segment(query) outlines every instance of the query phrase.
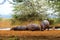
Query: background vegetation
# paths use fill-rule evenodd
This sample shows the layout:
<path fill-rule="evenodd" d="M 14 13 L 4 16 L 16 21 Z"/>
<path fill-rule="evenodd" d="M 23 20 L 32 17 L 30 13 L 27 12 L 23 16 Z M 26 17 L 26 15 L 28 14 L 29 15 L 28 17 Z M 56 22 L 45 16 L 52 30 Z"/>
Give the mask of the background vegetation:
<path fill-rule="evenodd" d="M 28 21 L 35 21 L 33 20 L 40 21 L 45 19 L 45 18 L 49 19 L 50 23 L 52 22 L 52 25 L 54 21 L 55 25 L 56 23 L 60 23 L 59 19 L 60 21 L 60 4 L 59 6 L 60 2 L 59 0 L 14 0 L 12 1 L 16 4 L 12 4 L 15 6 L 13 6 L 14 8 L 13 12 L 15 13 L 13 14 L 12 15 L 12 24 L 16 23 L 17 22 L 21 22 L 22 23 Z M 51 21 L 52 19 L 53 21 L 53 22 Z"/>
<path fill-rule="evenodd" d="M 23 24 L 27 22 L 31 22 L 32 20 L 32 22 L 35 21 L 39 21 L 36 23 L 40 22 L 40 21 L 45 19 L 45 18 L 49 19 L 49 20 L 51 24 L 55 24 L 60 23 L 60 1 L 58 0 L 13 0 L 13 4 L 11 1 L 10 3 L 14 5 L 13 6 L 13 9 L 14 7 L 12 16 L 11 20 L 12 24 Z M 2 20 L 1 17 L 0 20 Z M 28 24 L 29 23 L 27 23 L 27 24 Z"/>

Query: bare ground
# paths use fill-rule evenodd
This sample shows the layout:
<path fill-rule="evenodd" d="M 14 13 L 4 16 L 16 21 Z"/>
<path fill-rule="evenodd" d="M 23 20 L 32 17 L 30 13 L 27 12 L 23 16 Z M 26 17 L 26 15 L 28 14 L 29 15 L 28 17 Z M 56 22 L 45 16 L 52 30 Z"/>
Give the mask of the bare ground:
<path fill-rule="evenodd" d="M 2 31 L 1 29 L 0 34 L 0 40 L 2 38 L 3 39 L 7 39 L 5 40 L 11 39 L 15 40 L 15 39 L 12 38 L 16 38 L 16 40 L 20 39 L 18 40 L 60 40 L 60 30 L 57 31 L 57 30 L 43 31 Z"/>

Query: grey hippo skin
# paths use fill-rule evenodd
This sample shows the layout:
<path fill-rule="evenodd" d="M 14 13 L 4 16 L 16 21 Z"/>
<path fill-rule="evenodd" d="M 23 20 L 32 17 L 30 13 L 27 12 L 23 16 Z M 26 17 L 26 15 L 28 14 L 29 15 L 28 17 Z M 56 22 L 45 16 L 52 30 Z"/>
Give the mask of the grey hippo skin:
<path fill-rule="evenodd" d="M 31 31 L 38 31 L 39 30 L 40 32 L 40 27 L 38 25 L 32 24 L 25 27 L 23 26 L 19 26 L 11 28 L 11 30 L 18 31 L 26 31 L 24 30 Z"/>
<path fill-rule="evenodd" d="M 41 31 L 43 31 L 47 29 L 48 29 L 49 32 L 49 25 L 45 25 L 41 23 L 40 25 L 41 27 Z"/>
<path fill-rule="evenodd" d="M 27 30 L 34 31 L 38 31 L 39 30 L 40 32 L 40 27 L 39 26 L 35 24 L 32 24 L 27 26 Z"/>
<path fill-rule="evenodd" d="M 22 26 L 19 26 L 11 28 L 11 30 L 20 31 L 28 30 L 27 29 L 27 27 Z"/>

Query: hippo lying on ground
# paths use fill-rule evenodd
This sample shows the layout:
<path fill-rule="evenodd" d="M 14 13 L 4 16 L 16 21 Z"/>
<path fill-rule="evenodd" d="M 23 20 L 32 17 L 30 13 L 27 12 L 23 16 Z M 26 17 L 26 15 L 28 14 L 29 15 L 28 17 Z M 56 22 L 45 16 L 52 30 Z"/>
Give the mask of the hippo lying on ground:
<path fill-rule="evenodd" d="M 11 28 L 11 30 L 20 31 L 21 30 L 22 31 L 27 30 L 27 27 L 23 26 L 19 26 Z"/>
<path fill-rule="evenodd" d="M 22 31 L 26 30 L 29 31 L 27 30 L 33 31 L 40 30 L 40 27 L 38 25 L 34 24 L 30 24 L 30 25 L 25 26 L 27 27 L 21 26 L 11 28 L 11 30 L 20 30 L 18 31 L 22 30 L 20 31 L 24 30 Z"/>

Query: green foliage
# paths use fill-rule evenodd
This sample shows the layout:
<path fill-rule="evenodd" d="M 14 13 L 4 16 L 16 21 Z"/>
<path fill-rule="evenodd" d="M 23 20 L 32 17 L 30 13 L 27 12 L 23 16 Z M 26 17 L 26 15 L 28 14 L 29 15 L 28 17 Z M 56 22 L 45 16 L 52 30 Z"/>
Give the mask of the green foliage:
<path fill-rule="evenodd" d="M 50 21 L 49 19 L 50 25 L 54 24 L 54 20 L 50 19 Z"/>
<path fill-rule="evenodd" d="M 41 1 L 43 0 L 35 0 L 37 1 L 31 0 L 17 0 L 15 1 L 19 3 L 18 4 L 14 6 L 14 11 L 13 9 L 14 15 L 13 13 L 12 17 L 15 24 L 15 20 L 20 22 L 21 21 L 22 22 L 30 20 L 32 21 L 35 20 L 42 20 L 46 18 L 49 18 L 50 19 L 50 17 L 47 17 L 51 14 L 55 15 L 56 12 L 58 12 L 58 15 L 56 16 L 60 17 L 60 12 L 59 14 L 60 10 L 60 1 L 58 0 L 47 0 L 49 1 L 45 0 Z M 59 21 L 59 19 L 53 19 L 55 20 L 49 20 L 51 25 L 52 24 L 53 24 Z M 55 11 L 51 13 L 50 14 L 45 11 L 48 11 L 50 9 Z M 56 21 L 56 22 L 53 21 L 57 20 Z M 44 2 L 43 3 L 43 1 L 44 1 Z"/>
<path fill-rule="evenodd" d="M 7 38 L 10 40 L 20 40 L 20 38 L 16 36 L 15 36 L 11 38 Z"/>
<path fill-rule="evenodd" d="M 55 11 L 53 12 L 56 13 L 57 17 L 55 20 L 56 21 L 55 24 L 58 23 L 60 23 L 60 0 L 48 0 L 50 8 L 51 8 Z"/>
<path fill-rule="evenodd" d="M 22 22 L 32 20 L 30 21 L 37 20 L 41 20 L 47 17 L 48 16 L 46 12 L 48 9 L 43 7 L 46 6 L 47 6 L 47 1 L 44 0 L 44 2 L 41 0 L 35 0 L 37 1 L 31 0 L 26 0 L 24 1 L 22 2 L 24 3 L 20 3 L 14 6 L 14 11 L 13 9 L 14 14 L 12 16 L 13 20 L 22 21 Z"/>
<path fill-rule="evenodd" d="M 22 14 L 19 15 L 15 14 L 14 13 L 13 17 L 15 20 L 22 21 L 26 21 L 31 20 L 31 21 L 35 20 L 39 20 L 40 18 L 38 13 L 34 13 L 34 12 L 30 14 L 24 14 L 26 15 Z"/>
<path fill-rule="evenodd" d="M 60 18 L 57 18 L 56 21 L 56 23 L 60 23 Z"/>
<path fill-rule="evenodd" d="M 13 2 L 23 2 L 23 0 L 13 0 Z"/>
<path fill-rule="evenodd" d="M 58 12 L 60 15 L 60 0 L 48 0 L 49 2 L 50 7 L 51 7 L 56 11 L 54 13 Z"/>

